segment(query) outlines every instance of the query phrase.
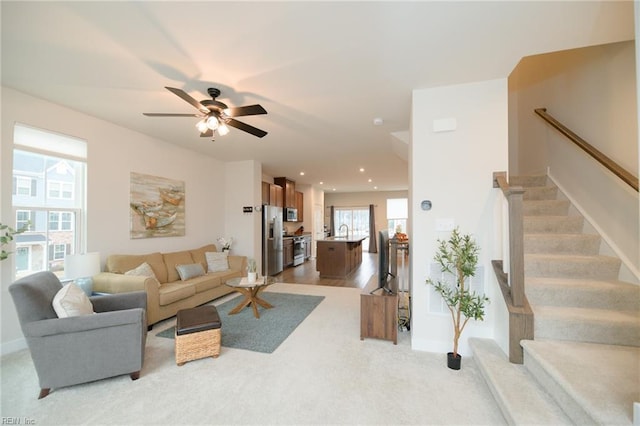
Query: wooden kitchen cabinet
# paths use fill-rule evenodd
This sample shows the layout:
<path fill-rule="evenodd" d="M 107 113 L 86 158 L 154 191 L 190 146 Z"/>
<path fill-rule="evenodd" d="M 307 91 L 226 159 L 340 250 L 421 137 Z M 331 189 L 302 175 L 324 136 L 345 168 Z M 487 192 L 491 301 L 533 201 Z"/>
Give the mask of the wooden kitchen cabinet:
<path fill-rule="evenodd" d="M 285 177 L 279 177 L 274 179 L 274 183 L 281 186 L 283 189 L 283 207 L 290 208 L 296 208 L 295 181 L 292 180 Z"/>
<path fill-rule="evenodd" d="M 262 203 L 268 205 L 283 207 L 283 190 L 281 186 L 262 181 Z"/>
<path fill-rule="evenodd" d="M 293 265 L 293 239 L 291 238 L 284 238 L 283 243 L 283 263 L 285 267 Z"/>
<path fill-rule="evenodd" d="M 296 206 L 298 218 L 298 222 L 303 222 L 303 216 L 304 200 L 304 196 L 302 192 L 295 191 Z"/>
<path fill-rule="evenodd" d="M 270 186 L 270 205 L 276 206 L 279 207 L 283 207 L 283 189 L 282 187 L 278 185 L 273 184 L 271 185 Z"/>

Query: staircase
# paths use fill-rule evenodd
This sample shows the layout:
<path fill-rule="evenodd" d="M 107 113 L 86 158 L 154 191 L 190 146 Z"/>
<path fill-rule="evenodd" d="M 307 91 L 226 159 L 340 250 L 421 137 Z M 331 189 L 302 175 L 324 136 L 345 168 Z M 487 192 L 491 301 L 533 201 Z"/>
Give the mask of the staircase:
<path fill-rule="evenodd" d="M 476 361 L 510 424 L 631 424 L 633 420 L 633 402 L 640 402 L 640 286 L 618 280 L 621 263 L 619 259 L 600 254 L 601 239 L 599 235 L 585 233 L 584 219 L 557 188 L 544 176 L 510 177 L 510 185 L 524 187 L 524 219 L 525 285 L 527 298 L 534 313 L 534 341 L 521 341 L 524 351 L 524 365 L 510 364 L 505 354 L 493 341 L 484 339 L 469 339 Z"/>

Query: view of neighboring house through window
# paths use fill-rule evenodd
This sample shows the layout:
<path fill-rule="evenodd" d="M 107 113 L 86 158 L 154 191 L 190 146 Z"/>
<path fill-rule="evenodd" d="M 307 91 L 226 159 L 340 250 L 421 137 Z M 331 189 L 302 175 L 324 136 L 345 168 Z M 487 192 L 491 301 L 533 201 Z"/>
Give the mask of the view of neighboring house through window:
<path fill-rule="evenodd" d="M 334 213 L 335 235 L 345 235 L 346 231 L 345 227 L 340 228 L 341 225 L 347 225 L 348 229 L 349 235 L 368 236 L 369 234 L 369 207 L 335 207 Z"/>
<path fill-rule="evenodd" d="M 399 198 L 397 199 L 387 199 L 387 209 L 388 231 L 390 236 L 392 236 L 396 233 L 407 233 L 408 203 L 408 198 Z"/>
<path fill-rule="evenodd" d="M 13 172 L 13 194 L 12 201 L 15 214 L 15 228 L 19 229 L 29 224 L 27 231 L 15 237 L 15 273 L 17 278 L 39 271 L 49 270 L 64 278 L 64 260 L 66 255 L 81 251 L 83 244 L 81 231 L 83 227 L 85 202 L 84 198 L 86 173 L 86 142 L 75 138 L 16 124 L 14 131 Z"/>

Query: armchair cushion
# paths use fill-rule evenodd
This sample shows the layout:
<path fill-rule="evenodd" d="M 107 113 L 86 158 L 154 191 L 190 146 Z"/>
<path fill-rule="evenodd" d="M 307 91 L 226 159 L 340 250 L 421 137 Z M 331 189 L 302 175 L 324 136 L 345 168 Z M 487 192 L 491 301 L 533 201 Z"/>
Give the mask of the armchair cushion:
<path fill-rule="evenodd" d="M 92 304 L 90 300 L 83 290 L 73 283 L 69 283 L 61 288 L 56 294 L 52 303 L 54 310 L 59 318 L 64 318 L 85 315 L 89 315 L 94 313 Z"/>

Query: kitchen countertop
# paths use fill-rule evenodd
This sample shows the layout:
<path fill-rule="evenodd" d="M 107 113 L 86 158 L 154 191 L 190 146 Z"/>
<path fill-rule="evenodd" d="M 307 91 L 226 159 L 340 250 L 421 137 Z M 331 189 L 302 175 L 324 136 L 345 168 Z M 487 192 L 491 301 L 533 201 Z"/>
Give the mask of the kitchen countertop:
<path fill-rule="evenodd" d="M 360 235 L 342 236 L 338 235 L 340 236 L 336 236 L 326 237 L 327 238 L 316 240 L 319 242 L 346 242 L 351 243 L 364 241 L 362 240 L 369 238 L 367 235 Z"/>

